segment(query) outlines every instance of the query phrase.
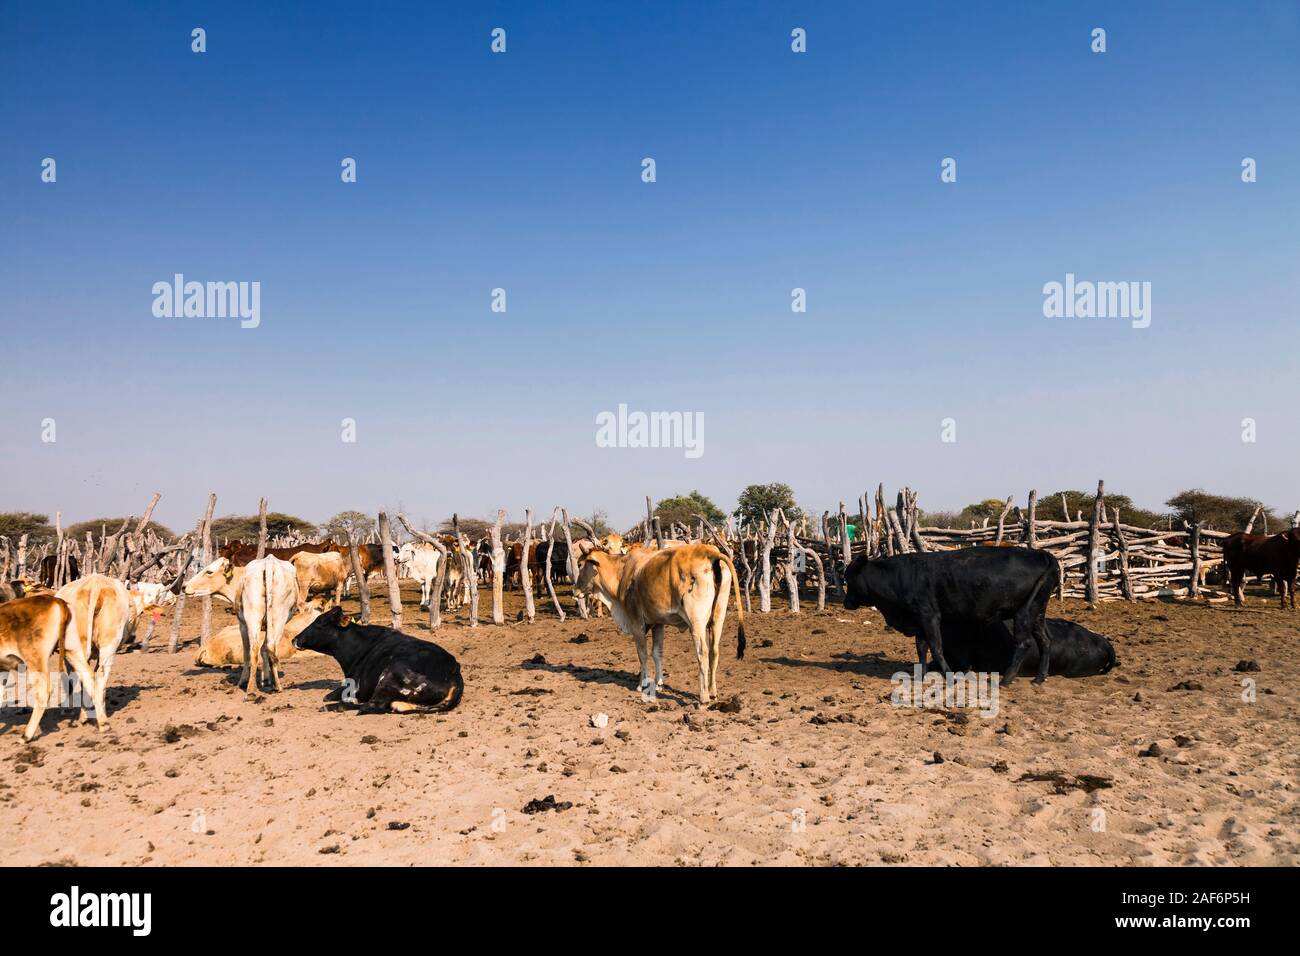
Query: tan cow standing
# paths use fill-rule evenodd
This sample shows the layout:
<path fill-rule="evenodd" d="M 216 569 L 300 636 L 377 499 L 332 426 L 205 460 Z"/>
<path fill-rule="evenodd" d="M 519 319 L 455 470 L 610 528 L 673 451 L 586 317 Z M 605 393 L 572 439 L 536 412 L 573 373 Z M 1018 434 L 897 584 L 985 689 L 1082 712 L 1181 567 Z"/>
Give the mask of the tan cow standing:
<path fill-rule="evenodd" d="M 282 690 L 278 669 L 278 650 L 286 624 L 298 602 L 297 574 L 292 563 L 270 556 L 250 562 L 242 567 L 234 567 L 228 558 L 219 558 L 186 582 L 185 593 L 190 596 L 212 595 L 224 598 L 236 607 L 244 654 L 239 683 L 246 688 L 246 697 L 255 697 L 257 693 L 257 675 L 260 670 L 264 684 L 278 691 Z M 256 660 L 257 670 L 251 666 Z"/>
<path fill-rule="evenodd" d="M 25 665 L 27 689 L 32 712 L 23 736 L 29 742 L 39 735 L 41 720 L 50 700 L 49 659 L 56 649 L 63 648 L 66 659 L 80 679 L 84 693 L 95 695 L 95 680 L 77 639 L 73 613 L 65 601 L 50 595 L 40 595 L 0 603 L 0 670 L 16 670 L 20 664 Z M 104 710 L 96 709 L 96 722 L 99 730 L 105 730 Z"/>
<path fill-rule="evenodd" d="M 617 626 L 636 640 L 641 666 L 640 692 L 650 692 L 646 639 L 652 630 L 656 688 L 663 685 L 662 649 L 665 624 L 692 632 L 699 666 L 701 705 L 717 694 L 716 679 L 722 633 L 731 589 L 736 592 L 738 627 L 737 658 L 743 658 L 745 646 L 743 611 L 736 572 L 730 559 L 715 546 L 695 543 L 661 551 L 637 548 L 624 555 L 615 555 L 596 548 L 583 557 L 578 586 L 609 608 Z"/>
<path fill-rule="evenodd" d="M 116 654 L 123 642 L 134 618 L 126 586 L 120 580 L 101 574 L 92 574 L 65 585 L 56 594 L 68 604 L 73 612 L 77 635 L 84 655 L 88 660 L 96 662 L 95 673 L 96 680 L 93 695 L 97 724 L 102 729 L 107 728 L 106 691 L 109 677 Z M 81 721 L 87 717 L 84 706 L 80 714 Z"/>
<path fill-rule="evenodd" d="M 304 605 L 312 591 L 333 592 L 333 606 L 341 604 L 343 588 L 350 574 L 350 560 L 339 552 L 312 553 L 300 552 L 288 559 L 295 569 L 299 605 Z"/>

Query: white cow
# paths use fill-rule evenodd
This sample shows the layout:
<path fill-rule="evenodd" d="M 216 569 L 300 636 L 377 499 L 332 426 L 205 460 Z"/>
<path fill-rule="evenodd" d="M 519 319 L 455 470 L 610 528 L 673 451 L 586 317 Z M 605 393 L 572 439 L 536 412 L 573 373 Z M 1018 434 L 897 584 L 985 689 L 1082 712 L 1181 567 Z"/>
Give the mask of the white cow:
<path fill-rule="evenodd" d="M 398 559 L 406 576 L 419 581 L 421 586 L 421 608 L 427 608 L 431 599 L 432 582 L 436 579 L 439 561 L 441 557 L 440 553 L 433 545 L 426 542 L 406 542 L 398 552 Z"/>
<path fill-rule="evenodd" d="M 219 558 L 185 583 L 185 594 L 192 596 L 210 595 L 223 597 L 236 607 L 244 653 L 239 683 L 245 686 L 247 697 L 257 696 L 256 672 L 252 670 L 252 662 L 256 661 L 264 682 L 276 691 L 282 690 L 278 669 L 278 649 L 287 622 L 298 602 L 298 585 L 295 565 L 271 556 L 249 562 L 245 567 L 234 567 L 227 558 Z"/>

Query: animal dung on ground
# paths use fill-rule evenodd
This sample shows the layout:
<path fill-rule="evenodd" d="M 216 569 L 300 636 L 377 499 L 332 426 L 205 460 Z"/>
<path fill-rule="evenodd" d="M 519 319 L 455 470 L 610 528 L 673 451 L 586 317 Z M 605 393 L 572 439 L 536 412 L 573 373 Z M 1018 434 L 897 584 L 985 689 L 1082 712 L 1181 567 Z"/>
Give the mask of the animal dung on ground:
<path fill-rule="evenodd" d="M 532 799 L 521 809 L 524 814 L 534 814 L 552 810 L 562 812 L 573 807 L 572 801 L 557 802 L 553 794 L 540 799 Z"/>

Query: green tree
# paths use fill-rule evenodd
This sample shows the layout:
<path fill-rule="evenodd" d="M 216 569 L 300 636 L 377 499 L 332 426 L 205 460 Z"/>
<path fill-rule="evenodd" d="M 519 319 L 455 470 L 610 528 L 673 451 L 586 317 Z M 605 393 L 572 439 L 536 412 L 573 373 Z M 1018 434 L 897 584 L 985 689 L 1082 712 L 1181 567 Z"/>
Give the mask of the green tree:
<path fill-rule="evenodd" d="M 97 545 L 102 543 L 105 527 L 109 536 L 118 532 L 123 524 L 124 516 L 93 519 L 76 523 L 65 529 L 65 534 L 80 541 L 84 539 L 87 532 L 91 533 Z M 174 540 L 176 536 L 172 530 L 151 520 L 145 530 L 151 530 L 165 540 L 169 541 Z M 139 517 L 128 519 L 127 532 L 134 532 Z"/>
<path fill-rule="evenodd" d="M 365 513 L 354 510 L 347 510 L 334 515 L 321 525 L 321 532 L 328 536 L 343 541 L 354 535 L 359 539 L 364 538 L 376 529 L 378 520 Z"/>
<path fill-rule="evenodd" d="M 48 515 L 26 512 L 0 512 L 0 534 L 9 538 L 12 545 L 16 547 L 19 540 L 24 533 L 29 535 L 28 542 L 29 547 L 38 545 L 52 539 L 56 536 Z"/>
<path fill-rule="evenodd" d="M 804 515 L 797 505 L 793 490 L 788 484 L 778 482 L 766 484 L 751 484 L 744 489 L 738 499 L 738 505 L 734 513 L 741 521 L 753 523 L 765 520 L 773 508 L 781 508 L 788 520 L 796 521 Z"/>
<path fill-rule="evenodd" d="M 672 496 L 659 501 L 654 510 L 654 515 L 659 518 L 661 528 L 668 529 L 675 521 L 687 527 L 693 527 L 695 523 L 694 514 L 701 514 L 716 527 L 725 524 L 727 515 L 708 498 L 696 490 L 692 490 L 689 494 Z"/>
<path fill-rule="evenodd" d="M 1180 526 L 1184 520 L 1190 523 L 1204 522 L 1206 527 L 1219 531 L 1232 532 L 1243 530 L 1262 502 L 1248 497 L 1236 497 L 1212 494 L 1200 489 L 1192 489 L 1179 492 L 1165 503 L 1172 510 L 1176 525 Z M 1270 508 L 1265 507 L 1263 513 L 1270 527 L 1278 527 L 1277 520 Z M 1263 520 L 1256 522 L 1255 532 L 1262 530 Z"/>
<path fill-rule="evenodd" d="M 240 516 L 230 515 L 213 519 L 211 532 L 214 541 L 219 542 L 224 540 L 237 541 L 256 542 L 259 535 L 259 516 L 254 514 Z M 286 534 L 291 531 L 312 534 L 316 529 L 315 523 L 299 517 L 278 512 L 267 512 L 268 536 Z"/>

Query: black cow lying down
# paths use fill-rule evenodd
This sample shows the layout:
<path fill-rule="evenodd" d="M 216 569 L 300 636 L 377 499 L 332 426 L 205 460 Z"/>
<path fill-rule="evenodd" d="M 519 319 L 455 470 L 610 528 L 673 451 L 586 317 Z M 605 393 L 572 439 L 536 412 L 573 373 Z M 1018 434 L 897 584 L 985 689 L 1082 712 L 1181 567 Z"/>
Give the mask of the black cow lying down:
<path fill-rule="evenodd" d="M 956 621 L 945 621 L 943 628 L 943 648 L 948 664 L 958 671 L 1002 672 L 1008 666 L 1014 651 L 1014 636 L 1006 621 L 968 627 Z M 1045 624 L 1049 635 L 1051 652 L 1048 674 L 1055 676 L 1084 677 L 1105 674 L 1117 664 L 1114 648 L 1106 637 L 1065 619 L 1046 619 Z M 1036 645 L 1031 643 L 1021 664 L 1027 668 L 1036 668 L 1040 659 Z"/>
<path fill-rule="evenodd" d="M 459 664 L 451 654 L 435 644 L 410 637 L 387 627 L 354 623 L 344 617 L 342 608 L 337 606 L 316 619 L 294 639 L 294 647 L 320 652 L 334 657 L 341 667 L 347 680 L 354 683 L 354 695 L 345 690 L 342 695 L 345 701 L 358 704 L 367 710 L 390 710 L 400 712 L 416 710 L 449 711 L 461 701 L 464 685 Z"/>
<path fill-rule="evenodd" d="M 943 622 L 947 620 L 977 626 L 1012 620 L 1016 646 L 1003 672 L 1002 685 L 1010 684 L 1018 674 L 1031 643 L 1037 641 L 1039 656 L 1034 684 L 1043 682 L 1049 672 L 1050 640 L 1045 624 L 1045 609 L 1059 581 L 1059 563 L 1048 551 L 1019 548 L 972 548 L 951 551 L 912 553 L 869 561 L 860 554 L 845 570 L 846 587 L 845 609 L 875 606 L 891 628 L 915 637 L 919 661 L 924 673 L 928 650 L 942 671 L 951 672 L 943 650 Z"/>

